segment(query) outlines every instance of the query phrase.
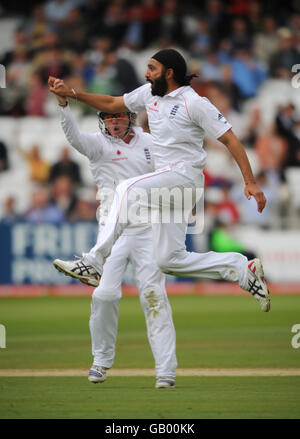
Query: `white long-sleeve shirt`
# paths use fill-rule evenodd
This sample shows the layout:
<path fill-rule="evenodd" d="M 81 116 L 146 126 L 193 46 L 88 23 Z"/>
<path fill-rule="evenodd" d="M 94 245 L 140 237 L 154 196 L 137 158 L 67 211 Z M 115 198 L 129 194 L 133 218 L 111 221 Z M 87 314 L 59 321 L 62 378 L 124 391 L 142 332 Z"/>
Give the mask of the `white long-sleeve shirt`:
<path fill-rule="evenodd" d="M 69 106 L 65 107 L 60 107 L 61 121 L 62 128 L 69 143 L 78 151 L 89 159 L 89 166 L 98 189 L 98 194 L 97 196 L 100 200 L 100 216 L 99 221 L 100 225 L 104 225 L 110 209 L 115 189 L 118 184 L 124 180 L 151 172 L 154 170 L 152 154 L 152 138 L 139 127 L 132 127 L 135 134 L 129 144 L 125 143 L 122 139 L 116 139 L 112 137 L 106 136 L 100 131 L 93 133 L 89 133 L 80 131 L 74 119 Z M 151 225 L 143 224 L 138 225 L 130 225 L 125 229 L 124 234 L 133 234 L 140 233 L 147 229 Z"/>

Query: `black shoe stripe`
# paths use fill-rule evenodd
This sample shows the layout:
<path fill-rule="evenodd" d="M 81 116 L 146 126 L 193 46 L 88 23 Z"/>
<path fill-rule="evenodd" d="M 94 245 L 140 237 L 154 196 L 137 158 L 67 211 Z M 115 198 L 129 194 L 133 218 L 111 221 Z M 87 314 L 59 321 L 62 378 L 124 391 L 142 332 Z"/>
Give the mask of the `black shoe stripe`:
<path fill-rule="evenodd" d="M 261 286 L 256 280 L 252 281 L 249 279 L 248 280 L 249 289 L 248 291 L 253 295 L 257 295 L 263 298 L 265 298 L 265 295 L 260 293 L 260 291 L 263 291 L 263 288 Z"/>
<path fill-rule="evenodd" d="M 80 276 L 85 275 L 91 275 L 90 270 L 94 268 L 93 267 L 89 265 L 85 265 L 82 261 L 76 264 L 76 267 L 71 270 L 73 272 Z"/>

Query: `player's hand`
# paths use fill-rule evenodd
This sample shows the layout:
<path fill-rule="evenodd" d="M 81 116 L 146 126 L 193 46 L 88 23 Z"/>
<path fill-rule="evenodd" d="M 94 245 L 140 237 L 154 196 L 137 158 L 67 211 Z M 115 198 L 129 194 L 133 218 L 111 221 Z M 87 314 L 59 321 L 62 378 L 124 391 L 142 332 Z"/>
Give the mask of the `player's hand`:
<path fill-rule="evenodd" d="M 266 199 L 262 190 L 258 187 L 256 183 L 247 183 L 245 186 L 244 193 L 249 201 L 252 195 L 255 199 L 257 203 L 257 208 L 258 212 L 262 212 L 266 204 Z"/>
<path fill-rule="evenodd" d="M 49 88 L 52 87 L 53 87 L 55 79 L 58 79 L 52 76 L 49 76 L 48 81 Z"/>
<path fill-rule="evenodd" d="M 62 79 L 57 78 L 50 76 L 48 80 L 49 90 L 53 93 L 64 98 L 68 96 L 70 91 L 69 87 L 67 87 Z"/>

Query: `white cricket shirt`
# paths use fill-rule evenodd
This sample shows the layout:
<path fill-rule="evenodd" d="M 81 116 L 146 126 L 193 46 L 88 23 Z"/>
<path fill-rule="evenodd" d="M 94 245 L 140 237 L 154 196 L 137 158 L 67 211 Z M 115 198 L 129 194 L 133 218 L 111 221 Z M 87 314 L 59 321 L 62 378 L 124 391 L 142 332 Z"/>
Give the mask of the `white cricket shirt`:
<path fill-rule="evenodd" d="M 171 164 L 176 164 L 180 162 L 187 166 L 195 172 L 194 175 L 201 173 L 205 165 L 206 159 L 206 153 L 203 148 L 203 140 L 206 133 L 215 138 L 218 138 L 231 128 L 230 124 L 214 105 L 207 99 L 198 95 L 190 86 L 183 86 L 162 97 L 151 95 L 151 84 L 148 83 L 123 96 L 126 107 L 131 111 L 138 112 L 145 109 L 147 112 L 150 130 L 152 137 L 152 147 L 155 165 L 155 169 L 165 168 Z M 189 176 L 193 179 L 193 174 Z"/>
<path fill-rule="evenodd" d="M 106 136 L 100 131 L 93 133 L 83 132 L 79 130 L 68 105 L 67 107 L 60 107 L 61 119 L 61 125 L 68 141 L 74 148 L 89 159 L 89 166 L 98 189 L 98 197 L 100 200 L 100 225 L 104 225 L 110 209 L 116 187 L 119 183 L 130 178 L 148 173 L 154 170 L 152 150 L 152 139 L 150 134 L 146 133 L 139 127 L 133 127 L 135 135 L 129 144 L 125 143 L 122 139 L 116 139 L 112 137 Z M 125 230 L 124 234 L 140 233 L 151 226 L 145 224 L 129 225 Z"/>

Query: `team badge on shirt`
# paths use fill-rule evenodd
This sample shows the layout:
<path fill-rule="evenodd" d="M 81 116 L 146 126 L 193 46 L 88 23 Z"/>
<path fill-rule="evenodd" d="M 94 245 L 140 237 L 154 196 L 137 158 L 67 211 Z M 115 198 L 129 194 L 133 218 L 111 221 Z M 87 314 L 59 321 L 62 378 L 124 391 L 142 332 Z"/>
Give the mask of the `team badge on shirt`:
<path fill-rule="evenodd" d="M 144 151 L 147 163 L 151 163 L 151 154 L 149 149 L 148 148 L 144 148 Z"/>
<path fill-rule="evenodd" d="M 172 119 L 174 118 L 179 108 L 179 105 L 174 105 L 172 109 L 171 110 L 169 118 Z"/>

